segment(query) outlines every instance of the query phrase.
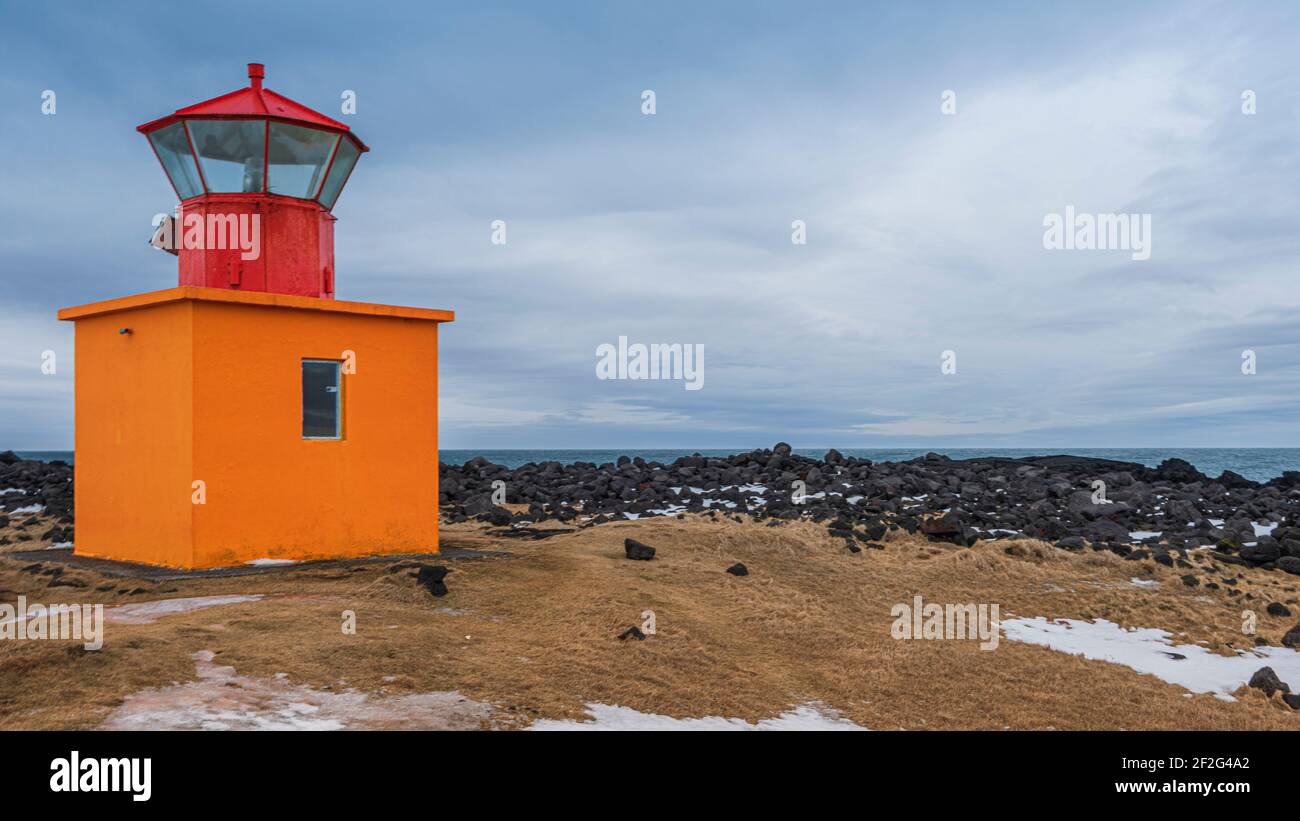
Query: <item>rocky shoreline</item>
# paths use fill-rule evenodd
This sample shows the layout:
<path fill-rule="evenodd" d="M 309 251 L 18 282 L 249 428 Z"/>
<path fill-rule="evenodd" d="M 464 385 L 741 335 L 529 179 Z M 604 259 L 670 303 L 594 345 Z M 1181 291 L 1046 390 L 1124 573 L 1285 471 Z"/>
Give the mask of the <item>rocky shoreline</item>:
<path fill-rule="evenodd" d="M 853 550 L 875 545 L 889 528 L 921 533 L 933 540 L 969 545 L 980 539 L 1033 538 L 1070 550 L 1109 550 L 1132 559 L 1150 558 L 1172 567 L 1186 549 L 1207 549 L 1218 561 L 1300 574 L 1300 471 L 1291 471 L 1262 484 L 1228 471 L 1211 479 L 1184 460 L 1170 458 L 1153 469 L 1141 464 L 1076 456 L 993 457 L 955 460 L 933 453 L 908 461 L 875 463 L 829 450 L 821 460 L 793 454 L 789 445 L 780 442 L 775 447 L 724 457 L 687 456 L 666 464 L 624 457 L 607 464 L 545 462 L 510 468 L 477 458 L 459 466 L 441 465 L 440 502 L 452 522 L 471 518 L 518 527 L 552 518 L 582 526 L 645 516 L 705 513 L 770 519 L 772 524 L 802 518 L 823 522 Z M 493 492 L 508 505 L 527 505 L 527 510 L 514 513 L 493 503 Z"/>
<path fill-rule="evenodd" d="M 980 539 L 1033 538 L 1070 550 L 1096 549 L 1173 566 L 1184 550 L 1205 549 L 1218 561 L 1300 574 L 1300 471 L 1288 471 L 1265 483 L 1254 482 L 1229 471 L 1211 479 L 1183 460 L 1170 458 L 1154 469 L 1135 463 L 1074 456 L 992 457 L 955 460 L 933 453 L 910 461 L 876 463 L 830 450 L 820 460 L 794 454 L 788 444 L 722 457 L 686 456 L 667 464 L 625 457 L 607 464 L 546 462 L 509 468 L 479 457 L 464 464 L 440 466 L 440 500 L 443 516 L 455 522 L 473 518 L 516 529 L 550 519 L 582 526 L 638 517 L 692 514 L 747 516 L 774 524 L 804 518 L 823 523 L 852 550 L 875 546 L 888 529 L 901 529 L 937 540 L 966 546 Z M 0 528 L 11 542 L 39 537 L 57 543 L 73 541 L 73 467 L 65 463 L 22 460 L 9 451 L 0 453 Z"/>
<path fill-rule="evenodd" d="M 20 459 L 11 451 L 0 452 L 0 547 L 41 539 L 56 544 L 71 543 L 73 536 L 73 467 L 62 461 L 44 462 Z"/>

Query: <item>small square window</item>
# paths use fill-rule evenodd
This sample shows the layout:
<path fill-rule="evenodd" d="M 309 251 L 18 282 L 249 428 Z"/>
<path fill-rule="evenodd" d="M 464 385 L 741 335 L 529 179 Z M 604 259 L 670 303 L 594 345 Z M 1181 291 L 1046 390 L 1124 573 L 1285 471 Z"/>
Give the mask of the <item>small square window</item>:
<path fill-rule="evenodd" d="M 304 359 L 302 363 L 302 395 L 303 403 L 302 426 L 302 437 L 306 439 L 341 439 L 341 363 L 337 361 Z"/>

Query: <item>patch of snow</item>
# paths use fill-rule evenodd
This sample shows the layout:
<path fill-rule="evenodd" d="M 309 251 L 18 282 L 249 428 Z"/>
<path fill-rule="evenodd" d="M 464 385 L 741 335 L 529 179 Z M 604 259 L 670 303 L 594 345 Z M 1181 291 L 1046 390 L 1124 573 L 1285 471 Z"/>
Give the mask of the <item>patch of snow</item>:
<path fill-rule="evenodd" d="M 622 515 L 627 519 L 634 520 L 639 519 L 641 515 L 653 516 L 674 515 L 680 512 L 687 510 L 686 506 L 670 504 L 667 508 L 646 510 L 644 514 L 625 512 Z"/>
<path fill-rule="evenodd" d="M 44 505 L 34 504 L 25 507 L 17 508 L 8 512 L 12 514 L 37 514 L 42 513 L 45 509 Z"/>
<path fill-rule="evenodd" d="M 1267 523 L 1262 525 L 1257 523 L 1252 523 L 1255 537 L 1270 535 L 1275 530 L 1278 525 L 1277 523 Z"/>
<path fill-rule="evenodd" d="M 332 692 L 291 684 L 283 674 L 268 679 L 237 675 L 233 667 L 213 663 L 214 653 L 203 649 L 193 654 L 198 680 L 130 694 L 100 727 L 109 730 L 216 730 L 477 729 L 491 716 L 491 706 L 464 698 L 454 691 L 423 693 L 395 697 L 375 696 L 355 691 Z"/>
<path fill-rule="evenodd" d="M 1128 536 L 1135 541 L 1140 541 L 1148 538 L 1159 537 L 1162 535 L 1162 531 L 1142 531 L 1131 531 Z"/>
<path fill-rule="evenodd" d="M 1168 631 L 1152 628 L 1125 629 L 1102 618 L 1092 622 L 1068 619 L 1053 621 L 1038 617 L 1007 620 L 1000 623 L 1007 639 L 1043 646 L 1073 655 L 1120 664 L 1142 673 L 1149 674 L 1197 693 L 1213 693 L 1217 698 L 1232 701 L 1231 693 L 1246 683 L 1260 667 L 1271 666 L 1282 681 L 1300 688 L 1300 652 L 1286 648 L 1265 646 L 1231 656 L 1221 656 L 1194 644 L 1172 644 Z"/>
<path fill-rule="evenodd" d="M 17 494 L 22 495 L 26 495 L 26 490 L 18 488 L 7 488 L 3 489 L 0 489 L 0 495 Z"/>
<path fill-rule="evenodd" d="M 188 597 L 126 604 L 108 608 L 105 612 L 105 620 L 110 623 L 129 624 L 152 624 L 159 617 L 184 613 L 215 606 L 259 601 L 265 597 L 260 595 L 239 595 Z"/>
<path fill-rule="evenodd" d="M 55 549 L 72 548 L 74 547 L 74 543 L 69 541 L 54 543 L 45 549 Z"/>
<path fill-rule="evenodd" d="M 250 560 L 245 562 L 246 565 L 262 567 L 291 565 L 300 563 L 299 560 L 260 558 L 261 559 Z"/>
<path fill-rule="evenodd" d="M 1154 588 L 1159 586 L 1159 582 L 1153 579 L 1144 579 L 1136 577 L 1130 578 L 1130 583 L 1135 586 L 1143 588 Z"/>
<path fill-rule="evenodd" d="M 664 715 L 643 713 L 631 708 L 614 705 L 591 703 L 586 708 L 591 721 L 553 720 L 538 720 L 527 729 L 539 731 L 625 731 L 629 730 L 684 731 L 820 730 L 861 731 L 868 729 L 841 717 L 837 712 L 817 703 L 802 704 L 773 718 L 764 719 L 752 724 L 737 718 L 711 717 L 679 719 Z"/>
<path fill-rule="evenodd" d="M 473 611 L 466 609 L 460 609 L 443 606 L 441 607 L 435 608 L 433 612 L 446 615 L 459 616 L 470 615 Z"/>
<path fill-rule="evenodd" d="M 731 485 L 721 486 L 718 488 L 719 492 L 737 489 L 744 493 L 761 494 L 767 491 L 766 486 L 759 484 L 748 484 L 746 485 Z M 687 489 L 692 495 L 701 495 L 707 492 L 705 488 L 692 486 L 688 486 Z M 681 495 L 682 488 L 679 486 L 669 488 L 676 494 Z"/>

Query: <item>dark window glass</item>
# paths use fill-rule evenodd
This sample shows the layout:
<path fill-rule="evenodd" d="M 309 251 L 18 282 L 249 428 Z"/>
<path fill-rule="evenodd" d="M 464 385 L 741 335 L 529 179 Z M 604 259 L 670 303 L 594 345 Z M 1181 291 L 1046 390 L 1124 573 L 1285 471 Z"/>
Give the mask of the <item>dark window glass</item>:
<path fill-rule="evenodd" d="M 302 437 L 307 438 L 337 439 L 341 437 L 341 402 L 340 363 L 336 361 L 316 360 L 302 360 L 302 382 L 303 410 Z"/>

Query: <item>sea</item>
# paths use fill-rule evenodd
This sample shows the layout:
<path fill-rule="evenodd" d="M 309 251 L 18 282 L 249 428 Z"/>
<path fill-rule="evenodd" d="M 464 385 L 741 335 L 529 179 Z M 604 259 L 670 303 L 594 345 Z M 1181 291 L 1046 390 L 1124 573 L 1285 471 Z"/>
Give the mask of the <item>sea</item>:
<path fill-rule="evenodd" d="M 1300 470 L 1300 448 L 1082 448 L 1072 449 L 1050 448 L 852 448 L 837 448 L 843 455 L 870 459 L 877 462 L 910 460 L 934 452 L 956 459 L 995 456 L 1015 458 L 1027 456 L 1072 455 L 1134 462 L 1154 467 L 1167 458 L 1180 458 L 1189 462 L 1202 472 L 1214 478 L 1225 470 L 1231 470 L 1247 478 L 1262 482 L 1276 477 L 1288 470 Z M 441 462 L 460 465 L 480 455 L 491 462 L 513 468 L 528 463 L 555 461 L 563 463 L 586 462 L 597 464 L 613 462 L 621 455 L 667 464 L 680 457 L 698 454 L 705 456 L 730 456 L 738 449 L 717 449 L 707 450 L 683 448 L 679 449 L 534 449 L 488 450 L 442 449 L 439 455 Z M 47 461 L 62 460 L 70 464 L 74 463 L 73 451 L 14 451 L 22 458 Z M 829 448 L 795 448 L 794 453 L 815 458 L 823 457 Z"/>

